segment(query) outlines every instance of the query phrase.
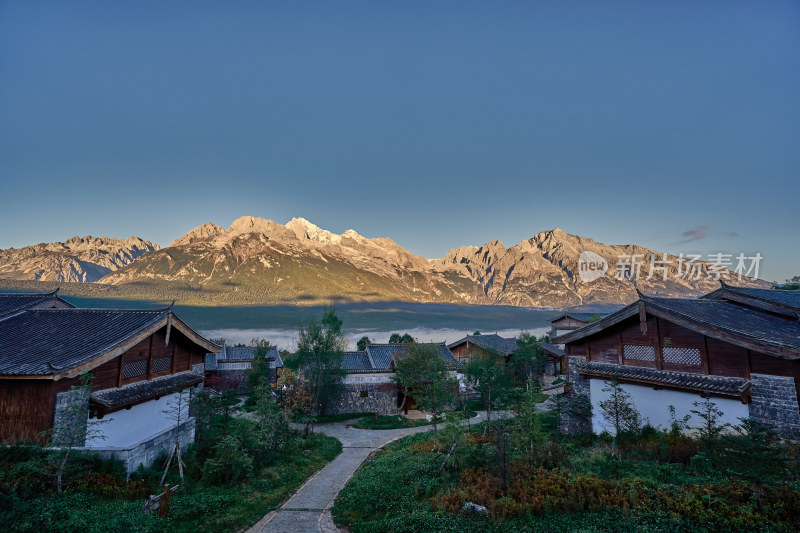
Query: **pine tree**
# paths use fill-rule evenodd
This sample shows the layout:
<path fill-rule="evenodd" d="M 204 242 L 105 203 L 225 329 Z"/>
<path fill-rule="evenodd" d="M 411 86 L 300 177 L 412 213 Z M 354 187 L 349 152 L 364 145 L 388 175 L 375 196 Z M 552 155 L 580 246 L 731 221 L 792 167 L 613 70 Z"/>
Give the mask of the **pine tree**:
<path fill-rule="evenodd" d="M 630 394 L 623 389 L 616 377 L 613 377 L 602 390 L 606 392 L 610 393 L 609 398 L 599 403 L 603 417 L 608 423 L 612 425 L 615 431 L 615 439 L 625 432 L 632 432 L 637 430 L 641 427 L 640 415 L 633 405 Z"/>

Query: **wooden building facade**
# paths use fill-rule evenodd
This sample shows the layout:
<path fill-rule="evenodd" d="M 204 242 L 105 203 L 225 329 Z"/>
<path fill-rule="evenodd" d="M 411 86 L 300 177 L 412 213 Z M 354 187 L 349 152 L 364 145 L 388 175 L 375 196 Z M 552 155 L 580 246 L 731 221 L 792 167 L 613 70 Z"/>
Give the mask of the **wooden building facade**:
<path fill-rule="evenodd" d="M 71 307 L 47 308 L 33 307 L 0 317 L 0 443 L 34 442 L 49 438 L 63 411 L 78 402 L 86 407 L 86 418 L 112 419 L 103 431 L 111 435 L 110 447 L 124 448 L 126 439 L 137 443 L 164 429 L 164 424 L 152 419 L 152 413 L 138 418 L 138 426 L 132 426 L 137 407 L 169 395 L 180 389 L 201 384 L 203 380 L 203 363 L 206 353 L 220 349 L 195 332 L 175 315 L 171 308 L 154 310 L 79 309 Z M 85 374 L 92 375 L 89 398 L 76 397 L 73 393 Z M 0 294 L 0 309 L 6 296 Z"/>
<path fill-rule="evenodd" d="M 553 340 L 564 344 L 570 370 L 571 386 L 579 392 L 592 393 L 592 404 L 598 404 L 599 387 L 613 377 L 634 391 L 642 392 L 642 408 L 652 414 L 651 423 L 666 425 L 668 418 L 667 407 L 677 402 L 689 405 L 702 395 L 716 398 L 733 413 L 760 418 L 777 426 L 785 436 L 800 435 L 800 413 L 797 400 L 800 396 L 800 293 L 765 289 L 746 289 L 723 286 L 722 290 L 712 293 L 701 299 L 660 298 L 641 295 L 637 302 L 599 320 Z M 654 405 L 664 412 L 657 415 Z M 689 394 L 691 398 L 675 394 Z"/>

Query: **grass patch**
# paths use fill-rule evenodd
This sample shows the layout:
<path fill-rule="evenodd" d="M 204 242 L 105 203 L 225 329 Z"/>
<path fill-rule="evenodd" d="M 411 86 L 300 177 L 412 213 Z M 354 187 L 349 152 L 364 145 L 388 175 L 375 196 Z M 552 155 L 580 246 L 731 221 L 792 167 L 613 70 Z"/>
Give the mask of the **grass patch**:
<path fill-rule="evenodd" d="M 642 436 L 615 449 L 605 437 L 570 438 L 556 434 L 554 414 L 544 412 L 539 418 L 547 440 L 539 446 L 542 452 L 533 462 L 515 443 L 516 420 L 495 421 L 485 436 L 482 423 L 469 429 L 444 469 L 442 463 L 452 441 L 444 429 L 434 442 L 432 432 L 418 433 L 393 442 L 358 470 L 334 503 L 334 520 L 355 533 L 400 532 L 508 533 L 515 532 L 617 531 L 692 532 L 743 531 L 800 531 L 800 498 L 797 463 L 790 463 L 784 481 L 763 485 L 761 505 L 754 503 L 752 484 L 721 471 L 696 470 L 690 458 L 697 454 L 695 441 L 688 437 L 660 433 Z M 472 514 L 462 510 L 467 501 L 488 507 L 488 515 Z"/>
<path fill-rule="evenodd" d="M 374 416 L 365 417 L 352 426 L 359 429 L 365 429 L 382 430 L 408 428 L 430 425 L 432 423 L 425 419 L 410 419 L 401 415 L 380 415 L 376 417 Z"/>
<path fill-rule="evenodd" d="M 374 413 L 361 412 L 363 413 L 349 413 L 330 415 L 324 415 L 315 417 L 315 423 L 320 424 L 338 422 L 346 421 L 348 420 L 370 416 L 374 416 Z"/>
<path fill-rule="evenodd" d="M 215 486 L 203 486 L 195 480 L 197 466 L 192 463 L 192 449 L 186 454 L 187 476 L 184 487 L 171 498 L 169 514 L 165 519 L 145 515 L 140 511 L 146 494 L 155 493 L 160 473 L 154 469 L 141 469 L 126 483 L 118 463 L 87 458 L 76 464 L 82 473 L 90 465 L 92 470 L 81 474 L 82 479 L 60 495 L 54 495 L 43 470 L 47 460 L 45 456 L 27 458 L 18 453 L 13 457 L 5 453 L 0 459 L 0 530 L 12 532 L 38 532 L 47 531 L 105 533 L 109 531 L 156 532 L 236 531 L 253 524 L 270 511 L 276 508 L 309 477 L 341 453 L 341 443 L 335 438 L 317 434 L 306 440 L 295 434 L 286 452 L 276 462 L 256 473 L 251 479 L 239 484 Z M 180 483 L 177 473 L 171 472 L 167 481 L 174 485 Z M 42 493 L 25 493 L 33 486 L 41 487 Z"/>

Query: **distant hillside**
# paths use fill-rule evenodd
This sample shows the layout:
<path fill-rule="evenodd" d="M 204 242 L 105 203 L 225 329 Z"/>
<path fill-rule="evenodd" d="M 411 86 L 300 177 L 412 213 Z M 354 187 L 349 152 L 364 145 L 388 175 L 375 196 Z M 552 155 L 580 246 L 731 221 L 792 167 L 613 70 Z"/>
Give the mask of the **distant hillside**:
<path fill-rule="evenodd" d="M 463 247 L 452 250 L 442 259 L 427 259 L 409 252 L 388 238 L 367 239 L 351 229 L 339 235 L 318 227 L 300 217 L 284 225 L 256 217 L 241 217 L 226 229 L 209 223 L 199 226 L 163 249 L 150 252 L 122 268 L 108 274 L 100 281 L 124 292 L 179 296 L 197 301 L 230 305 L 254 305 L 268 303 L 317 303 L 336 300 L 359 301 L 396 301 L 489 304 L 541 307 L 562 307 L 590 304 L 624 304 L 636 299 L 636 290 L 632 281 L 616 279 L 614 269 L 620 255 L 638 254 L 646 263 L 652 254 L 660 260 L 662 253 L 634 245 L 607 245 L 555 229 L 541 233 L 508 248 L 496 240 L 479 247 Z M 685 280 L 678 277 L 676 261 L 670 267 L 667 281 L 658 275 L 646 280 L 648 264 L 643 265 L 638 287 L 642 292 L 676 296 L 700 295 L 717 288 L 718 282 L 707 278 L 707 265 L 701 265 L 702 280 Z M 607 261 L 610 269 L 599 279 L 586 283 L 579 275 L 578 256 L 588 250 Z"/>
<path fill-rule="evenodd" d="M 64 242 L 43 243 L 16 249 L 0 250 L 0 278 L 12 280 L 27 280 L 73 282 L 94 282 L 106 275 L 130 263 L 143 254 L 157 250 L 159 246 L 137 237 L 131 237 L 123 240 L 106 237 L 88 237 L 74 237 Z"/>

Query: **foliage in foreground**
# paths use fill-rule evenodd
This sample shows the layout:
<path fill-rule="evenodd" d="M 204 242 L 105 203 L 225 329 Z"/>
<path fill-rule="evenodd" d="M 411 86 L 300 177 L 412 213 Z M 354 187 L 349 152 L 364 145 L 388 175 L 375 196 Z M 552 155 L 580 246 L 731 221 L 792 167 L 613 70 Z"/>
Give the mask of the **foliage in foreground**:
<path fill-rule="evenodd" d="M 341 452 L 339 440 L 322 435 L 313 435 L 307 438 L 288 429 L 284 415 L 264 385 L 255 388 L 258 392 L 252 410 L 245 415 L 233 417 L 227 396 L 211 396 L 206 390 L 194 397 L 198 443 L 184 454 L 186 477 L 182 482 L 174 470 L 168 472 L 167 483 L 182 485 L 182 489 L 171 498 L 167 519 L 144 515 L 141 509 L 146 496 L 158 492 L 164 459 L 157 460 L 152 468 L 140 468 L 127 482 L 120 463 L 100 460 L 91 454 L 77 453 L 65 475 L 66 489 L 60 494 L 54 494 L 52 469 L 54 452 L 36 447 L 13 447 L 0 449 L 0 530 L 18 532 L 60 531 L 65 532 L 100 532 L 123 530 L 134 532 L 177 531 L 234 531 L 251 524 L 276 507 L 307 478 Z"/>
<path fill-rule="evenodd" d="M 772 458 L 771 474 L 756 482 L 753 473 L 738 468 L 736 458 L 750 451 L 755 433 L 764 429 L 741 426 L 751 437 L 727 436 L 718 445 L 721 449 L 710 466 L 703 456 L 704 443 L 684 434 L 677 428 L 664 432 L 647 427 L 634 434 L 622 434 L 613 445 L 611 436 L 569 438 L 554 434 L 555 415 L 546 413 L 539 422 L 531 420 L 497 422 L 484 436 L 482 427 L 456 431 L 461 437 L 446 436 L 447 428 L 436 442 L 430 433 L 416 434 L 394 443 L 359 470 L 339 496 L 334 507 L 334 518 L 355 532 L 446 531 L 462 532 L 587 531 L 629 530 L 634 531 L 796 531 L 800 526 L 800 498 L 796 447 L 782 460 L 776 455 L 782 447 L 771 440 Z M 487 516 L 463 510 L 467 501 L 487 507 Z M 773 467 L 779 459 L 783 471 L 779 477 Z M 770 440 L 762 432 L 760 443 Z"/>

